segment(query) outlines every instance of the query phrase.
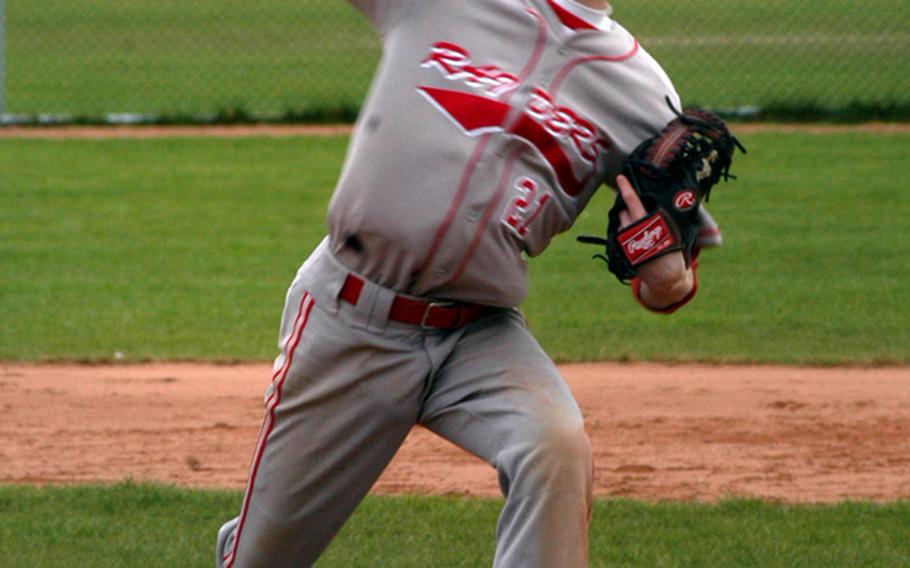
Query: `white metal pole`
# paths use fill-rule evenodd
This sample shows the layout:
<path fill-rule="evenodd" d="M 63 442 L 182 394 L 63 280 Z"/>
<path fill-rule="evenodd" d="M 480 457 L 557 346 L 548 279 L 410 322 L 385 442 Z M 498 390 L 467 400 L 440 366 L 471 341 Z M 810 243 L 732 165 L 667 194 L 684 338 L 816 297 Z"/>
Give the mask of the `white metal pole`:
<path fill-rule="evenodd" d="M 6 111 L 5 103 L 6 87 L 6 64 L 5 19 L 5 0 L 0 0 L 0 119 Z"/>

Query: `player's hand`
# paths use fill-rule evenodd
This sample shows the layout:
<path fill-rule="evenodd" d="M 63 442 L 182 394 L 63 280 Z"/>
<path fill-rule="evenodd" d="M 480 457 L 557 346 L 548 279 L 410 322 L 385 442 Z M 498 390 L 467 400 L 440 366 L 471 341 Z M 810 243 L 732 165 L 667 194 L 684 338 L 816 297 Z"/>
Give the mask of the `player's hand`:
<path fill-rule="evenodd" d="M 619 214 L 619 218 L 621 223 L 621 227 L 624 228 L 630 225 L 634 222 L 646 216 L 647 212 L 633 186 L 625 176 L 619 175 L 616 179 L 618 189 L 626 206 Z"/>
<path fill-rule="evenodd" d="M 640 267 L 638 276 L 641 280 L 641 300 L 653 308 L 661 308 L 675 304 L 687 295 L 694 285 L 694 276 L 691 269 L 686 267 L 683 253 L 679 251 L 658 257 Z M 618 189 L 626 206 L 619 214 L 620 223 L 623 228 L 646 216 L 647 212 L 633 186 L 625 176 L 619 175 L 616 180 Z"/>

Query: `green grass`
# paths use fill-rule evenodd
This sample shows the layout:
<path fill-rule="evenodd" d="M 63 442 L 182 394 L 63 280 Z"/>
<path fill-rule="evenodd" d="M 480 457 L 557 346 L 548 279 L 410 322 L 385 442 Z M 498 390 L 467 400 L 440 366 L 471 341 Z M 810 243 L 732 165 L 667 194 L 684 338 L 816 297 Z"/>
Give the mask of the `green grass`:
<path fill-rule="evenodd" d="M 129 361 L 152 359 L 272 359 L 284 294 L 297 268 L 324 233 L 327 202 L 341 166 L 346 138 L 175 139 L 87 141 L 0 140 L 0 360 L 109 360 L 119 351 Z M 532 260 L 532 288 L 525 309 L 534 332 L 556 360 L 659 359 L 674 361 L 775 362 L 794 364 L 873 364 L 910 362 L 910 304 L 904 301 L 910 270 L 910 194 L 905 173 L 910 167 L 910 136 L 851 133 L 826 135 L 764 133 L 743 137 L 750 154 L 738 157 L 734 169 L 741 179 L 715 188 L 710 207 L 725 231 L 726 246 L 702 255 L 700 293 L 691 305 L 669 318 L 643 311 L 598 261 L 589 259 L 597 249 L 575 243 L 574 236 L 602 232 L 611 198 L 606 192 L 596 197 L 573 230 L 557 239 L 545 254 Z"/>
<path fill-rule="evenodd" d="M 327 198 L 336 178 L 346 139 L 312 139 L 282 140 L 182 140 L 90 142 L 72 141 L 50 142 L 3 141 L 0 152 L 0 318 L 0 358 L 104 358 L 119 350 L 140 358 L 165 357 L 269 358 L 274 342 L 283 295 L 300 262 L 325 231 L 324 218 Z"/>
<path fill-rule="evenodd" d="M 904 23 L 910 15 L 910 5 L 900 0 L 878 0 L 866 5 L 844 0 L 827 2 L 775 0 L 720 5 L 710 0 L 675 2 L 671 0 L 643 0 L 639 2 L 616 3 L 616 18 L 640 38 L 643 44 L 664 66 L 687 101 L 720 109 L 749 105 L 797 108 L 801 105 L 813 105 L 845 112 L 852 102 L 864 105 L 899 103 L 905 107 L 910 103 L 905 78 L 910 77 L 910 41 Z"/>
<path fill-rule="evenodd" d="M 800 506 L 733 500 L 712 504 L 680 503 L 645 503 L 622 500 L 601 500 L 596 503 L 590 539 L 591 566 L 684 567 L 903 567 L 910 566 L 910 503 L 850 503 Z M 185 567 L 210 567 L 213 562 L 214 536 L 221 523 L 237 513 L 241 496 L 238 492 L 185 490 L 168 487 L 127 483 L 113 486 L 44 487 L 0 486 L 0 553 L 6 568 Z M 344 568 L 370 566 L 420 567 L 489 566 L 493 555 L 496 519 L 502 501 L 451 497 L 371 497 L 363 503 L 316 566 Z"/>
<path fill-rule="evenodd" d="M 280 113 L 356 107 L 364 95 L 378 57 L 379 42 L 363 17 L 342 0 L 266 0 L 254 4 L 226 0 L 98 2 L 94 0 L 7 0 L 7 111 L 15 113 L 69 113 L 81 116 L 97 116 L 112 112 L 162 113 L 172 116 L 240 109 L 250 113 Z M 910 48 L 906 28 L 910 10 L 905 0 L 878 0 L 872 5 L 841 0 L 739 2 L 734 9 L 709 1 L 647 0 L 616 4 L 616 18 L 634 32 L 667 69 L 688 102 L 720 108 L 754 105 L 843 111 L 855 103 L 867 109 L 906 117 L 910 102 Z"/>
<path fill-rule="evenodd" d="M 365 19 L 345 2 L 334 0 L 268 0 L 254 4 L 216 0 L 166 0 L 107 3 L 90 0 L 50 0 L 39 3 L 23 0 L 8 0 L 7 4 L 8 78 L 7 111 L 17 113 L 67 113 L 96 116 L 106 113 L 137 112 L 175 114 L 207 113 L 230 108 L 242 108 L 250 112 L 301 111 L 315 106 L 332 109 L 360 103 L 378 58 L 378 41 Z"/>

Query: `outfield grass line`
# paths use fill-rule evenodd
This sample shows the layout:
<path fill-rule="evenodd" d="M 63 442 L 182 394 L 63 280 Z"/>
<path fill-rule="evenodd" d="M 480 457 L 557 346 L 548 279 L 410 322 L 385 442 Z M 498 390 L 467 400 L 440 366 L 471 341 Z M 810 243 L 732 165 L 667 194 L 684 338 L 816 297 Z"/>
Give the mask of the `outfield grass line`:
<path fill-rule="evenodd" d="M 834 135 L 846 133 L 885 134 L 910 134 L 910 122 L 866 122 L 868 123 L 846 124 L 800 123 L 731 123 L 731 127 L 737 134 L 770 133 L 800 134 Z"/>
<path fill-rule="evenodd" d="M 347 124 L 317 125 L 307 124 L 251 124 L 247 125 L 181 125 L 159 126 L 150 125 L 136 126 L 68 126 L 0 127 L 0 139 L 110 139 L 131 138 L 142 139 L 200 137 L 242 138 L 247 137 L 322 137 L 349 136 L 354 126 Z M 730 123 L 736 132 L 745 134 L 769 132 L 821 134 L 861 133 L 910 134 L 910 122 L 872 122 L 852 124 L 794 123 Z"/>
<path fill-rule="evenodd" d="M 164 138 L 205 137 L 239 138 L 246 137 L 293 137 L 297 136 L 316 137 L 347 136 L 351 134 L 353 127 L 348 124 L 320 125 L 302 124 L 251 124 L 249 125 L 179 125 L 157 126 L 153 125 L 131 126 L 72 126 L 0 127 L 0 138 L 17 139 L 109 139 L 129 138 L 146 139 Z"/>
<path fill-rule="evenodd" d="M 699 37 L 664 36 L 640 37 L 642 44 L 647 46 L 680 47 L 727 46 L 738 45 L 761 46 L 813 46 L 834 44 L 841 45 L 861 44 L 866 45 L 879 45 L 902 44 L 910 41 L 910 34 L 903 33 L 881 34 L 877 35 L 869 34 L 833 34 L 818 33 L 814 34 L 762 35 L 711 35 Z"/>

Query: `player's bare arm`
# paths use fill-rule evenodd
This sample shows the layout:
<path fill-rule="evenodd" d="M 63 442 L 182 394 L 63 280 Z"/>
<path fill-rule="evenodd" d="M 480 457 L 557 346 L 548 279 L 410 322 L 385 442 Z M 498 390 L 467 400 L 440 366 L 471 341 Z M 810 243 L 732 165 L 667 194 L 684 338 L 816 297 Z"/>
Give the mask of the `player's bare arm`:
<path fill-rule="evenodd" d="M 661 309 L 679 302 L 692 291 L 694 284 L 694 274 L 691 267 L 687 267 L 682 252 L 678 251 L 657 258 L 641 267 L 638 275 L 641 280 L 640 299 L 651 308 Z M 626 204 L 626 209 L 620 212 L 620 220 L 623 228 L 648 215 L 646 210 L 628 179 L 621 175 L 617 179 L 617 186 Z"/>

